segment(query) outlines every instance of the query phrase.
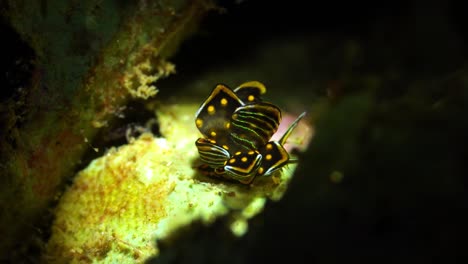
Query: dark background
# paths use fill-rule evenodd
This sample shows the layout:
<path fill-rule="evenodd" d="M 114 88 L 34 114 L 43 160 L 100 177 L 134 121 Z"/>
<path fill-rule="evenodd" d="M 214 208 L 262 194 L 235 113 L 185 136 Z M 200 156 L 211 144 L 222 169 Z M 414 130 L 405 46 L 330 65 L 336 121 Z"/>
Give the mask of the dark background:
<path fill-rule="evenodd" d="M 336 1 L 315 1 L 311 3 L 304 1 L 268 1 L 248 0 L 244 1 L 217 1 L 226 11 L 220 13 L 212 12 L 204 21 L 194 40 L 186 42 L 176 57 L 182 62 L 187 61 L 187 65 L 181 65 L 177 67 L 192 72 L 204 69 L 204 62 L 210 63 L 212 68 L 248 58 L 248 53 L 258 49 L 264 42 L 273 41 L 318 38 L 334 47 L 349 39 L 357 40 L 365 49 L 369 61 L 382 60 L 379 65 L 371 65 L 378 67 L 397 61 L 403 69 L 411 69 L 417 74 L 428 73 L 432 70 L 439 70 L 440 74 L 461 66 L 466 56 L 467 32 L 465 13 L 468 6 L 461 1 L 440 1 L 436 0 L 424 1 L 354 1 L 350 2 Z"/>

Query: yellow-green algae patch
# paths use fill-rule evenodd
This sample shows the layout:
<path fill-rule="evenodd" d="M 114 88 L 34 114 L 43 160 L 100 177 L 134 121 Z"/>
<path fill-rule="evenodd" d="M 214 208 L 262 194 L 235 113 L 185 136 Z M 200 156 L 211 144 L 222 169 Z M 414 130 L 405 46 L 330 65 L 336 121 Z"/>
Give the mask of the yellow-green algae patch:
<path fill-rule="evenodd" d="M 279 199 L 285 191 L 287 182 L 294 169 L 293 164 L 274 177 L 263 177 L 256 180 L 249 186 L 202 177 L 194 169 L 198 155 L 194 142 L 199 135 L 194 124 L 194 115 L 199 105 L 172 105 L 159 107 L 157 115 L 163 137 L 157 138 L 150 134 L 144 134 L 121 147 L 111 149 L 103 156 L 91 162 L 88 167 L 78 173 L 73 183 L 62 197 L 56 210 L 56 217 L 52 229 L 52 235 L 47 245 L 44 260 L 50 263 L 141 263 L 147 258 L 158 254 L 156 240 L 165 238 L 178 229 L 196 220 L 209 224 L 218 217 L 230 213 L 232 217 L 231 231 L 239 236 L 244 234 L 249 226 L 247 220 L 260 212 L 268 198 L 275 200 Z"/>

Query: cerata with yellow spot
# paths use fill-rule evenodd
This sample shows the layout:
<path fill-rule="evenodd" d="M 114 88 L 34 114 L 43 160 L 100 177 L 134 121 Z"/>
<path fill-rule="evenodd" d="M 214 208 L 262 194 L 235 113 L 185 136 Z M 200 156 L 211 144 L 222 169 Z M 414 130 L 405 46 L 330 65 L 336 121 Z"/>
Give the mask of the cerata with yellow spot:
<path fill-rule="evenodd" d="M 205 163 L 198 168 L 204 175 L 224 178 L 248 184 L 258 175 L 268 176 L 288 164 L 296 162 L 298 160 L 290 158 L 289 154 L 283 146 L 291 133 L 305 113 L 301 114 L 290 126 L 278 141 L 271 141 L 271 138 L 278 128 L 281 120 L 281 110 L 273 104 L 262 101 L 260 96 L 266 92 L 265 86 L 256 80 L 242 84 L 233 90 L 222 84 L 218 84 L 200 107 L 196 114 L 195 124 L 203 136 L 195 142 L 201 159 Z"/>

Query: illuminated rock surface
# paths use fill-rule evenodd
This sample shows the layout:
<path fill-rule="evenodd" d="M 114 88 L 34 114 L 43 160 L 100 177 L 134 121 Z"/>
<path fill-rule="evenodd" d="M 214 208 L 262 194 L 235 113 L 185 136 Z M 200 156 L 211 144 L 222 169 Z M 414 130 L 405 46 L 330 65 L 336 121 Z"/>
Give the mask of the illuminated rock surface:
<path fill-rule="evenodd" d="M 108 150 L 105 155 L 91 162 L 88 167 L 79 173 L 71 186 L 64 194 L 56 210 L 56 219 L 52 228 L 52 236 L 47 246 L 47 251 L 44 257 L 48 262 L 59 263 L 74 261 L 88 261 L 129 263 L 140 262 L 159 253 L 155 243 L 156 239 L 163 239 L 171 236 L 172 232 L 197 220 L 207 224 L 213 222 L 217 217 L 228 214 L 235 210 L 230 227 L 234 235 L 241 236 L 247 231 L 248 225 L 246 220 L 261 212 L 267 198 L 278 200 L 282 195 L 295 166 L 291 165 L 280 174 L 273 177 L 263 177 L 258 179 L 250 186 L 210 179 L 201 176 L 192 168 L 196 166 L 198 153 L 193 143 L 199 134 L 192 119 L 198 105 L 160 106 L 158 113 L 158 117 L 163 137 L 157 138 L 150 134 L 143 134 L 137 139 L 131 139 L 129 144 Z"/>

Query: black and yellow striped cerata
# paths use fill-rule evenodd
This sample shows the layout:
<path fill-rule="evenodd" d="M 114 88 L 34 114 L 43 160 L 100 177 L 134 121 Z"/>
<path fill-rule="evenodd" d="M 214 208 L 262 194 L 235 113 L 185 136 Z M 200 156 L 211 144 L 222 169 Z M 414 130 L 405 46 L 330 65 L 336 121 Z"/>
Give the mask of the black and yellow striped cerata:
<path fill-rule="evenodd" d="M 257 81 L 250 81 L 242 84 L 233 90 L 222 84 L 218 84 L 200 107 L 196 114 L 195 124 L 203 136 L 195 142 L 201 159 L 205 163 L 198 168 L 205 175 L 225 178 L 248 184 L 258 175 L 269 175 L 290 163 L 297 161 L 290 158 L 289 154 L 283 146 L 291 133 L 305 113 L 301 114 L 289 127 L 279 141 L 271 141 L 271 137 L 278 129 L 281 119 L 281 110 L 273 104 L 262 101 L 261 97 L 266 91 L 265 85 Z"/>

